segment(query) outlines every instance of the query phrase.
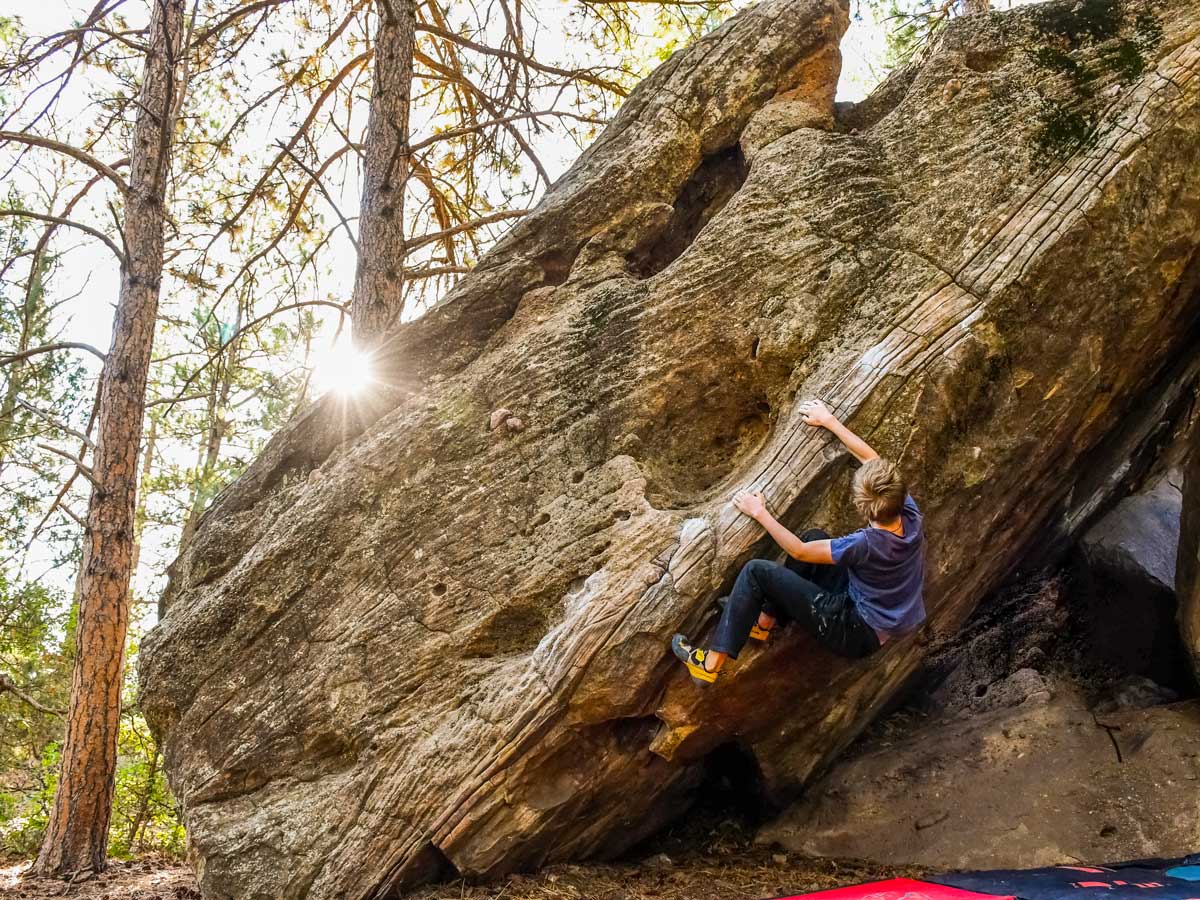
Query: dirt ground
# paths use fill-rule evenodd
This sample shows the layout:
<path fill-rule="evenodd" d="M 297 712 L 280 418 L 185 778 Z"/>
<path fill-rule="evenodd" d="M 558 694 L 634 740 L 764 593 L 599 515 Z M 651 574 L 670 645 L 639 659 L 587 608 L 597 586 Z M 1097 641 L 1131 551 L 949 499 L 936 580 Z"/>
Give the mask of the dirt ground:
<path fill-rule="evenodd" d="M 159 858 L 146 858 L 137 860 L 112 860 L 104 873 L 73 884 L 57 879 L 28 878 L 22 877 L 29 865 L 29 861 L 0 865 L 0 896 L 8 900 L 41 900 L 53 897 L 69 897 L 78 900 L 199 900 L 200 894 L 191 871 L 179 861 Z"/>
<path fill-rule="evenodd" d="M 916 872 L 843 862 L 800 858 L 753 846 L 743 835 L 716 834 L 702 846 L 678 850 L 674 855 L 660 851 L 639 860 L 606 865 L 567 865 L 551 867 L 535 875 L 516 875 L 490 883 L 476 884 L 455 880 L 416 891 L 405 900 L 762 900 L 899 875 L 912 875 Z M 92 900 L 200 900 L 190 869 L 176 860 L 149 859 L 126 862 L 114 860 L 105 874 L 71 886 L 59 880 L 25 879 L 20 876 L 27 862 L 0 867 L 0 897 L 27 900 L 61 897 Z"/>
<path fill-rule="evenodd" d="M 602 866 L 569 865 L 553 867 L 535 876 L 512 876 L 499 883 L 473 886 L 459 881 L 426 888 L 411 895 L 407 900 L 759 900 L 782 897 L 904 874 L 916 874 L 862 864 L 788 857 L 782 854 L 752 853 L 719 858 L 674 860 L 664 856 L 652 857 L 640 863 Z"/>

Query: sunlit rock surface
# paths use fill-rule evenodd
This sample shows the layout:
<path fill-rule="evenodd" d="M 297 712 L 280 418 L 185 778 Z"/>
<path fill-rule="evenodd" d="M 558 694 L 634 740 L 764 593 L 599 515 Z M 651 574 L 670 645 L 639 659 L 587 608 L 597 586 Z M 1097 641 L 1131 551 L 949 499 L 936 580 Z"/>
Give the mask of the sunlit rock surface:
<path fill-rule="evenodd" d="M 563 179 L 433 312 L 395 332 L 375 364 L 386 385 L 347 406 L 331 396 L 300 415 L 214 504 L 172 571 L 164 621 L 141 646 L 142 707 L 161 737 L 206 898 L 385 898 L 404 886 L 453 871 L 481 876 L 620 851 L 680 813 L 692 794 L 704 754 L 733 739 L 755 757 L 768 789 L 786 795 L 849 743 L 916 667 L 930 633 L 954 631 L 988 590 L 1050 530 L 1076 526 L 1079 498 L 1103 495 L 1113 446 L 1137 446 L 1162 398 L 1179 395 L 1200 312 L 1200 39 L 1198 3 L 1052 3 L 952 23 L 920 66 L 898 73 L 863 105 L 833 112 L 837 41 L 848 20 L 839 0 L 765 0 L 658 68 Z M 853 528 L 846 454 L 796 416 L 798 400 L 821 396 L 854 428 L 901 463 L 928 518 L 930 629 L 854 666 L 833 659 L 793 632 L 744 657 L 707 693 L 683 677 L 666 646 L 671 632 L 700 630 L 713 600 L 749 555 L 772 550 L 728 502 L 735 487 L 758 486 L 786 522 Z"/>

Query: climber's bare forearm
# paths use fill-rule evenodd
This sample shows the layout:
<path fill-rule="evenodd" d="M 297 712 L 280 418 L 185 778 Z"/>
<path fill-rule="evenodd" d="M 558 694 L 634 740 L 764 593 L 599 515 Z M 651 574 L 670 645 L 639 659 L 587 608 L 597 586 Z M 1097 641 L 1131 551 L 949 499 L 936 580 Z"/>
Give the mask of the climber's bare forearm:
<path fill-rule="evenodd" d="M 829 539 L 805 542 L 780 523 L 768 512 L 764 510 L 756 519 L 788 555 L 801 562 L 827 564 L 833 564 Z"/>
<path fill-rule="evenodd" d="M 838 420 L 834 419 L 827 427 L 843 444 L 852 455 L 860 462 L 865 462 L 872 459 L 878 458 L 878 453 L 860 437 Z"/>
<path fill-rule="evenodd" d="M 860 462 L 878 458 L 878 454 L 862 439 L 841 422 L 828 408 L 824 402 L 819 400 L 810 400 L 802 403 L 799 408 L 803 421 L 807 424 L 826 428 L 838 438 L 852 455 Z"/>

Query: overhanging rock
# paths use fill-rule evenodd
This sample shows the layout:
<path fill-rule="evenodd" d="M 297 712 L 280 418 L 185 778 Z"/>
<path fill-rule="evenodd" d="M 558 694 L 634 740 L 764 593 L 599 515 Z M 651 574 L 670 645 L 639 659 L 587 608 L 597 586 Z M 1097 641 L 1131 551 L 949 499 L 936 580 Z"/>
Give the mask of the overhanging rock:
<path fill-rule="evenodd" d="M 860 109 L 854 133 L 834 126 L 832 99 L 846 8 L 835 0 L 765 0 L 661 66 L 547 197 L 425 318 L 397 329 L 376 361 L 387 386 L 350 409 L 329 397 L 296 419 L 215 503 L 173 569 L 164 619 L 141 647 L 142 706 L 165 743 L 167 772 L 183 807 L 204 894 L 211 899 L 381 897 L 450 869 L 479 876 L 620 851 L 676 815 L 710 749 L 738 739 L 778 785 L 799 783 L 851 740 L 921 659 L 921 640 L 897 641 L 871 661 L 847 666 L 788 633 L 702 694 L 677 672 L 666 646 L 671 632 L 699 628 L 711 601 L 760 542 L 760 531 L 727 503 L 735 487 L 758 486 L 787 521 L 850 528 L 847 465 L 827 436 L 800 423 L 796 400 L 818 395 L 906 470 L 928 516 L 931 627 L 950 632 L 1064 509 L 1099 449 L 1177 375 L 1197 333 L 1200 232 L 1200 6 L 1193 0 L 1168 5 L 1058 2 L 952 23 L 922 65 L 896 77 Z M 495 410 L 509 409 L 525 428 L 488 427 Z"/>

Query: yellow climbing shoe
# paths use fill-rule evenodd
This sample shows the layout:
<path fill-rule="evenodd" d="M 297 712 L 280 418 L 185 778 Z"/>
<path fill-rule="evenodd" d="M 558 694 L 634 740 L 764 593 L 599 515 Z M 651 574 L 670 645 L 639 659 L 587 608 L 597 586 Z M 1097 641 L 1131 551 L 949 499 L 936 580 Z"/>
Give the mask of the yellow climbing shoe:
<path fill-rule="evenodd" d="M 760 627 L 756 622 L 750 627 L 749 638 L 765 642 L 769 638 L 771 629 L 765 629 Z M 728 602 L 728 597 L 722 596 L 717 599 L 716 605 L 723 614 Z"/>
<path fill-rule="evenodd" d="M 701 648 L 693 648 L 682 634 L 675 634 L 671 642 L 671 646 L 674 653 L 685 665 L 693 679 L 702 684 L 710 684 L 716 681 L 719 673 L 705 670 L 704 662 L 708 652 Z"/>

